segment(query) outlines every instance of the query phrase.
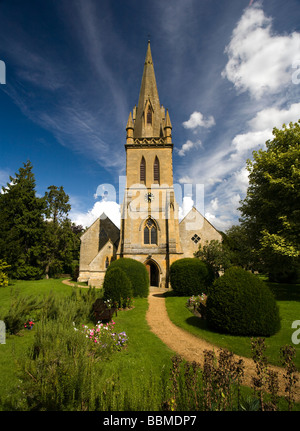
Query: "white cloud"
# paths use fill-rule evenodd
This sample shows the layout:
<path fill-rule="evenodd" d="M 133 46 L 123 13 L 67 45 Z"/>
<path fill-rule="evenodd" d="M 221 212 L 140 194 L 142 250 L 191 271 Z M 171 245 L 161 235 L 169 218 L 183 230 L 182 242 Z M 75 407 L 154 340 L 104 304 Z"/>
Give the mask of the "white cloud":
<path fill-rule="evenodd" d="M 236 135 L 232 142 L 232 146 L 236 152 L 231 155 L 232 160 L 233 159 L 237 158 L 249 151 L 259 147 L 264 148 L 266 140 L 273 139 L 272 131 L 274 127 L 281 128 L 284 123 L 288 124 L 290 122 L 297 122 L 300 117 L 300 103 L 294 103 L 287 109 L 281 109 L 274 107 L 264 109 L 258 112 L 255 117 L 247 122 L 251 129 L 246 133 Z"/>
<path fill-rule="evenodd" d="M 189 120 L 184 122 L 183 121 L 183 126 L 188 129 L 194 129 L 198 127 L 199 127 L 209 128 L 216 124 L 213 116 L 209 116 L 206 120 L 204 117 L 202 113 L 195 111 L 190 116 Z"/>
<path fill-rule="evenodd" d="M 267 140 L 272 137 L 272 130 L 267 129 L 262 131 L 250 132 L 243 134 L 236 135 L 232 142 L 232 145 L 236 152 L 230 157 L 234 158 L 251 150 L 259 146 L 263 146 Z"/>
<path fill-rule="evenodd" d="M 233 183 L 235 183 L 236 187 L 242 194 L 246 194 L 248 186 L 249 186 L 249 173 L 245 166 L 242 169 L 238 171 L 233 173 Z"/>
<path fill-rule="evenodd" d="M 299 59 L 300 45 L 300 33 L 294 32 L 289 35 L 282 36 L 273 34 L 272 29 L 272 22 L 271 18 L 265 16 L 263 11 L 259 5 L 251 8 L 247 8 L 233 32 L 231 40 L 225 51 L 228 55 L 229 60 L 221 75 L 233 83 L 236 89 L 242 92 L 247 91 L 256 99 L 260 99 L 263 95 L 268 94 L 277 93 L 282 87 L 292 83 L 293 63 Z"/>
<path fill-rule="evenodd" d="M 192 184 L 193 182 L 193 180 L 188 176 L 184 176 L 180 178 L 179 181 L 180 184 Z"/>
<path fill-rule="evenodd" d="M 208 212 L 206 214 L 205 212 L 205 217 L 216 229 L 221 231 L 225 231 L 231 227 L 232 225 L 232 219 L 229 219 L 224 216 L 222 216 L 218 217 Z"/>
<path fill-rule="evenodd" d="M 94 205 L 92 209 L 85 213 L 77 211 L 70 211 L 70 217 L 73 222 L 78 225 L 82 225 L 84 227 L 88 227 L 100 216 L 105 213 L 118 228 L 120 228 L 120 205 L 115 202 L 111 201 L 103 201 L 101 202 L 97 201 Z"/>
<path fill-rule="evenodd" d="M 211 202 L 210 203 L 213 210 L 217 210 L 219 205 L 219 201 L 217 197 L 215 199 L 211 200 Z"/>
<path fill-rule="evenodd" d="M 188 196 L 184 196 L 182 202 L 182 206 L 179 207 L 178 217 L 180 221 L 181 220 L 186 216 L 193 207 L 194 206 L 194 202 L 192 198 Z"/>
<path fill-rule="evenodd" d="M 281 128 L 284 123 L 287 124 L 290 122 L 297 122 L 300 117 L 300 103 L 293 103 L 289 109 L 280 109 L 273 107 L 264 109 L 258 112 L 254 118 L 248 123 L 252 130 L 261 130 L 268 129 L 272 131 L 273 127 Z"/>
<path fill-rule="evenodd" d="M 192 148 L 201 147 L 202 147 L 202 143 L 201 140 L 199 140 L 196 142 L 192 142 L 191 140 L 187 140 L 185 144 L 183 144 L 180 150 L 177 150 L 180 157 L 181 155 L 181 157 L 185 156 L 186 152 L 190 151 Z"/>

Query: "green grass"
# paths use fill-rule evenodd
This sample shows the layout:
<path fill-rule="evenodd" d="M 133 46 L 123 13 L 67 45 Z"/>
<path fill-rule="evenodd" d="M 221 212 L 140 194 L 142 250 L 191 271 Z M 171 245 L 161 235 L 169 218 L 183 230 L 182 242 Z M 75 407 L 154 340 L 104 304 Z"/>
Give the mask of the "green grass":
<path fill-rule="evenodd" d="M 30 331 L 26 330 L 21 331 L 19 335 L 12 335 L 6 334 L 6 344 L 0 344 L 0 396 L 13 389 L 18 382 L 17 369 L 18 360 L 22 360 L 25 351 L 29 348 L 33 341 L 35 330 Z M 69 295 L 73 291 L 71 287 L 62 284 L 61 280 L 36 280 L 34 281 L 15 281 L 5 288 L 0 288 L 0 320 L 3 320 L 4 317 L 9 308 L 12 298 L 13 293 L 17 290 L 23 296 L 29 295 L 40 296 L 47 295 L 51 292 L 55 293 L 55 295 Z"/>
<path fill-rule="evenodd" d="M 118 380 L 118 386 L 120 394 L 125 394 L 131 407 L 136 407 L 136 410 L 158 410 L 161 399 L 157 400 L 157 389 L 161 384 L 161 376 L 164 369 L 169 369 L 171 362 L 171 357 L 174 353 L 155 335 L 151 332 L 146 321 L 146 312 L 148 308 L 148 302 L 146 298 L 136 298 L 134 304 L 135 308 L 130 310 L 118 312 L 117 317 L 112 318 L 116 323 L 115 328 L 116 332 L 125 331 L 128 337 L 128 347 L 119 353 L 115 354 L 113 360 L 106 363 L 103 372 L 103 381 L 108 388 Z M 123 405 L 123 400 L 119 400 L 120 404 Z M 116 405 L 114 410 L 118 410 L 118 405 Z M 161 388 L 159 392 L 160 396 Z"/>
<path fill-rule="evenodd" d="M 136 298 L 134 304 L 134 308 L 126 311 L 119 311 L 118 315 L 114 317 L 116 332 L 125 331 L 129 339 L 128 347 L 123 351 L 114 355 L 112 360 L 106 362 L 103 368 L 103 385 L 108 392 L 117 391 L 126 395 L 126 401 L 122 400 L 117 397 L 113 398 L 121 404 L 127 403 L 139 410 L 158 410 L 161 399 L 157 400 L 157 395 L 161 396 L 161 390 L 156 390 L 161 384 L 161 377 L 163 369 L 171 366 L 171 357 L 174 353 L 156 336 L 151 332 L 146 321 L 146 312 L 148 308 L 147 298 Z M 30 331 L 23 329 L 19 335 L 6 335 L 6 344 L 0 345 L 0 398 L 13 390 L 18 384 L 18 362 L 22 360 L 26 351 L 33 342 L 36 326 Z M 47 295 L 51 292 L 60 296 L 70 295 L 73 289 L 72 287 L 62 284 L 61 280 L 40 280 L 36 281 L 16 281 L 13 286 L 0 289 L 0 320 L 2 320 L 9 307 L 13 290 L 17 289 L 21 295 L 33 295 L 40 296 Z M 119 405 L 112 405 L 114 410 L 119 410 Z M 93 327 L 92 322 L 81 322 Z"/>
<path fill-rule="evenodd" d="M 239 355 L 247 357 L 251 357 L 251 337 L 247 337 L 235 336 L 214 332 L 207 328 L 206 322 L 193 315 L 191 311 L 187 309 L 185 305 L 188 297 L 175 297 L 170 294 L 166 294 L 166 305 L 169 316 L 173 323 L 193 334 L 219 347 L 228 349 Z M 280 365 L 280 359 L 279 348 L 287 344 L 292 344 L 291 338 L 295 329 L 291 328 L 292 322 L 300 319 L 300 285 L 284 285 L 272 283 L 268 283 L 276 297 L 280 312 L 281 320 L 281 328 L 278 333 L 265 339 L 266 347 L 266 354 L 270 363 L 276 365 Z M 300 371 L 300 344 L 294 346 L 296 350 L 296 355 L 295 364 Z"/>
<path fill-rule="evenodd" d="M 171 362 L 171 357 L 174 353 L 156 336 L 150 330 L 146 321 L 146 312 L 148 308 L 148 302 L 146 298 L 134 300 L 134 309 L 119 312 L 115 319 L 117 332 L 125 331 L 129 339 L 127 349 L 113 355 L 112 360 L 106 361 L 102 369 L 102 382 L 108 397 L 107 404 L 111 410 L 116 411 L 128 406 L 133 410 L 145 410 L 152 411 L 159 410 L 164 383 L 162 380 L 163 370 L 167 371 L 164 375 L 168 380 L 168 372 Z M 185 306 L 187 297 L 176 297 L 169 295 L 166 299 L 166 304 L 171 320 L 180 327 L 218 346 L 229 349 L 238 354 L 245 356 L 251 356 L 250 338 L 245 337 L 234 337 L 209 331 L 203 321 L 192 314 Z M 278 364 L 278 352 L 280 347 L 286 344 L 291 344 L 291 323 L 300 317 L 299 286 L 277 285 L 270 285 L 277 297 L 282 319 L 282 328 L 278 334 L 266 340 L 267 348 L 267 353 L 270 363 Z M 0 398 L 13 391 L 18 384 L 17 363 L 24 358 L 26 351 L 32 344 L 36 330 L 35 326 L 32 331 L 22 330 L 19 335 L 6 335 L 6 345 L 0 345 Z M 18 290 L 22 296 L 31 295 L 40 296 L 47 295 L 51 292 L 58 296 L 69 296 L 74 288 L 63 284 L 60 280 L 40 280 L 38 281 L 17 281 L 11 286 L 0 289 L 0 320 L 2 320 L 9 307 L 13 290 Z M 295 346 L 297 350 L 296 366 L 300 367 L 299 354 L 299 346 Z M 81 322 L 88 323 L 91 328 L 92 322 Z"/>

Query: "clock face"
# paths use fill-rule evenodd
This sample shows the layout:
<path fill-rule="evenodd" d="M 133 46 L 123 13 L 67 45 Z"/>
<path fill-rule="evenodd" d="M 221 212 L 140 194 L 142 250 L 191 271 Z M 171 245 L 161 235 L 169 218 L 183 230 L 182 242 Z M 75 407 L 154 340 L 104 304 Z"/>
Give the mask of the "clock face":
<path fill-rule="evenodd" d="M 154 196 L 153 194 L 149 192 L 150 193 L 146 193 L 145 197 L 145 201 L 148 202 L 152 202 L 154 200 Z"/>

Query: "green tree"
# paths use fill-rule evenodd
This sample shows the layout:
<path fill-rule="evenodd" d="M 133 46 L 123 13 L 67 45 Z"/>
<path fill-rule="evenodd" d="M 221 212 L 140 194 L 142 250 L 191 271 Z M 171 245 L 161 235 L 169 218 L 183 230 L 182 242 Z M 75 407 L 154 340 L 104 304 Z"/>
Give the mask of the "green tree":
<path fill-rule="evenodd" d="M 300 260 L 300 120 L 296 123 L 290 123 L 288 128 L 285 124 L 281 130 L 273 128 L 274 139 L 266 141 L 266 150 L 262 150 L 253 152 L 253 161 L 248 160 L 247 165 L 249 173 L 249 185 L 246 197 L 242 202 L 240 209 L 242 216 L 241 220 L 242 224 L 247 230 L 249 236 L 252 240 L 252 246 L 258 251 L 267 271 L 280 281 L 280 273 L 284 275 L 282 281 L 297 279 L 297 274 L 299 270 Z"/>
<path fill-rule="evenodd" d="M 230 253 L 230 258 L 232 266 L 239 266 L 247 270 L 259 270 L 259 260 L 256 252 L 251 245 L 251 241 L 248 235 L 247 231 L 245 227 L 240 225 L 234 225 L 227 230 L 225 234 L 223 234 L 223 245 L 229 249 Z"/>
<path fill-rule="evenodd" d="M 203 247 L 200 243 L 198 251 L 194 253 L 195 257 L 196 257 L 210 265 L 216 275 L 218 275 L 220 271 L 224 271 L 231 266 L 231 255 L 229 250 L 224 243 L 217 240 L 211 240 L 209 243 L 207 240 Z"/>
<path fill-rule="evenodd" d="M 34 175 L 32 171 L 33 167 L 30 161 L 26 161 L 14 177 L 10 177 L 10 183 L 3 187 L 0 196 L 0 254 L 10 266 L 10 275 L 14 278 L 28 279 L 41 277 L 42 273 L 41 269 L 38 264 L 38 260 L 41 252 L 41 242 L 44 231 L 44 222 L 43 215 L 45 204 L 43 199 L 36 196 L 35 183 Z"/>
<path fill-rule="evenodd" d="M 71 208 L 69 201 L 69 197 L 65 192 L 62 186 L 58 188 L 57 186 L 51 185 L 45 195 L 45 201 L 46 205 L 45 212 L 46 217 L 45 226 L 45 233 L 43 241 L 43 255 L 42 262 L 44 266 L 46 278 L 56 275 L 72 268 L 74 257 L 74 248 L 78 250 L 78 242 L 75 243 L 75 235 L 72 229 L 72 223 L 68 218 L 68 214 Z"/>

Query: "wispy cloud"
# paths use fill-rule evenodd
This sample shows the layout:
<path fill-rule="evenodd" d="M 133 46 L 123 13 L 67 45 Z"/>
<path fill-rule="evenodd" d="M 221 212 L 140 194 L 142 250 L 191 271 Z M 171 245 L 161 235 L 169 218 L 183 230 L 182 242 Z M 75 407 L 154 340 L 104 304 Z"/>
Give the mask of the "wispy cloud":
<path fill-rule="evenodd" d="M 50 49 L 43 51 L 40 43 L 18 27 L 5 38 L 4 49 L 15 66 L 10 75 L 10 80 L 3 89 L 14 101 L 28 118 L 52 133 L 61 144 L 96 161 L 107 169 L 117 169 L 120 173 L 124 167 L 124 155 L 117 151 L 112 158 L 112 149 L 117 143 L 117 130 L 121 131 L 125 124 L 128 114 L 126 107 L 126 96 L 112 63 L 106 61 L 104 53 L 104 39 L 105 29 L 99 25 L 99 7 L 96 10 L 94 1 L 74 1 L 72 14 L 63 14 L 65 21 L 65 31 L 73 32 L 71 39 L 69 34 L 68 42 L 73 41 L 72 49 L 68 51 L 63 45 L 57 50 Z M 58 15 L 65 8 L 70 8 L 63 0 L 57 7 L 62 9 L 57 10 Z"/>
<path fill-rule="evenodd" d="M 182 146 L 180 149 L 177 149 L 179 156 L 183 157 L 184 156 L 185 156 L 187 152 L 194 148 L 202 148 L 202 144 L 201 140 L 197 140 L 196 142 L 190 141 L 192 140 L 187 140 Z"/>

